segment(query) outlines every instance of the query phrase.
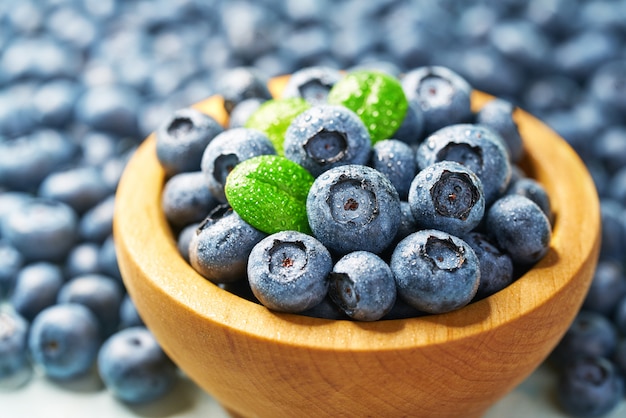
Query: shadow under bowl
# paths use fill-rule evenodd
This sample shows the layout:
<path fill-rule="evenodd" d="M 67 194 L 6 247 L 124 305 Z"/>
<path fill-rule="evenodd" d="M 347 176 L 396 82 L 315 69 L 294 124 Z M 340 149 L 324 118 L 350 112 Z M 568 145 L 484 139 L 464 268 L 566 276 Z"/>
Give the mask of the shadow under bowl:
<path fill-rule="evenodd" d="M 147 138 L 129 162 L 118 187 L 113 231 L 123 280 L 142 317 L 168 355 L 193 380 L 236 417 L 338 417 L 353 416 L 392 417 L 396 416 L 431 417 L 478 417 L 532 373 L 550 353 L 569 326 L 584 300 L 597 260 L 600 241 L 600 212 L 595 186 L 577 154 L 549 128 L 526 112 L 517 109 L 515 117 L 527 151 L 523 167 L 547 189 L 556 218 L 549 253 L 517 281 L 494 295 L 447 314 L 363 323 L 344 320 L 329 320 L 277 313 L 230 293 L 203 278 L 179 255 L 174 237 L 161 209 L 161 194 L 165 178 L 156 156 L 154 134 Z M 195 106 L 226 124 L 222 98 L 214 96 Z M 475 111 L 492 97 L 476 91 L 471 100 Z M 284 82 L 274 80 L 269 88 L 276 92 Z"/>

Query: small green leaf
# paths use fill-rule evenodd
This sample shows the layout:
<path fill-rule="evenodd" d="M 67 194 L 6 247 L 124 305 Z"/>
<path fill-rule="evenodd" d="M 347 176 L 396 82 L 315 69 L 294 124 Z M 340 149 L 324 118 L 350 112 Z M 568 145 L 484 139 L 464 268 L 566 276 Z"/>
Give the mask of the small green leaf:
<path fill-rule="evenodd" d="M 284 145 L 283 147 L 285 133 L 294 118 L 311 106 L 306 100 L 299 98 L 283 98 L 281 99 L 272 99 L 265 102 L 250 116 L 245 125 L 246 128 L 256 129 L 265 133 L 269 138 L 273 144 L 278 155 L 283 155 Z"/>
<path fill-rule="evenodd" d="M 240 217 L 254 227 L 269 234 L 285 230 L 294 230 L 306 233 L 310 233 L 306 210 L 306 201 L 309 190 L 314 181 L 313 177 L 308 171 L 298 164 L 284 157 L 276 155 L 262 155 L 244 161 L 235 166 L 226 179 L 225 190 L 226 197 L 234 211 L 238 213 Z"/>
<path fill-rule="evenodd" d="M 334 85 L 328 96 L 328 103 L 345 106 L 355 112 L 361 119 L 370 133 L 372 144 L 384 139 L 390 139 L 403 122 L 409 105 L 399 80 L 392 76 L 379 71 L 359 70 L 348 74 Z"/>

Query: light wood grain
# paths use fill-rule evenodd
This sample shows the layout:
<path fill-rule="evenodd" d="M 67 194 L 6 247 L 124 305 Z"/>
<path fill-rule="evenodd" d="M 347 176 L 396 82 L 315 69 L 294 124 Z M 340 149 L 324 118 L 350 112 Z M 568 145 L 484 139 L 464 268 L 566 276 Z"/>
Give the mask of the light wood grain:
<path fill-rule="evenodd" d="M 477 417 L 522 381 L 546 358 L 568 327 L 580 307 L 592 277 L 599 249 L 600 214 L 595 188 L 581 160 L 568 145 L 546 126 L 522 110 L 515 113 L 527 152 L 525 167 L 544 185 L 551 199 L 556 216 L 550 251 L 532 270 L 506 289 L 482 301 L 445 315 L 367 323 L 327 320 L 277 313 L 224 291 L 201 277 L 178 254 L 175 241 L 159 205 L 165 175 L 156 160 L 154 136 L 150 136 L 132 158 L 121 180 L 117 194 L 114 227 L 119 262 L 124 281 L 143 318 L 165 350 L 183 370 L 233 414 L 248 417 Z M 213 97 L 197 106 L 225 122 L 221 98 Z M 475 110 L 491 98 L 477 91 L 472 99 Z M 276 95 L 285 81 L 282 77 L 269 86 Z"/>

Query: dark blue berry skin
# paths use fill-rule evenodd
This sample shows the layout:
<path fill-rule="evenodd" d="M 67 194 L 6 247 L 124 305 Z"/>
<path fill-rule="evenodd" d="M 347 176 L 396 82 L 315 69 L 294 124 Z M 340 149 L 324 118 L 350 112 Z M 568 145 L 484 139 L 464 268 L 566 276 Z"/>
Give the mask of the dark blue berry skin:
<path fill-rule="evenodd" d="M 315 180 L 308 194 L 306 204 L 308 221 L 315 237 L 319 240 L 332 252 L 343 255 L 353 251 L 362 250 L 380 254 L 394 239 L 399 227 L 401 217 L 400 202 L 397 192 L 389 180 L 382 174 L 370 167 L 359 165 L 345 165 L 328 170 Z"/>
<path fill-rule="evenodd" d="M 462 236 L 462 239 L 470 245 L 478 257 L 480 268 L 480 281 L 475 300 L 479 300 L 492 295 L 506 287 L 514 281 L 514 272 L 513 263 L 509 255 L 500 250 L 490 238 L 484 233 L 474 231 Z"/>
<path fill-rule="evenodd" d="M 72 278 L 79 275 L 100 273 L 99 261 L 100 245 L 93 242 L 83 242 L 74 246 L 70 252 L 69 252 L 64 264 L 64 273 L 67 278 Z"/>
<path fill-rule="evenodd" d="M 457 236 L 461 236 L 476 228 L 482 220 L 485 210 L 485 202 L 482 182 L 473 172 L 464 166 L 454 161 L 441 161 L 424 168 L 415 177 L 410 186 L 408 200 L 415 221 L 421 229 L 437 229 Z"/>
<path fill-rule="evenodd" d="M 613 32 L 603 29 L 591 29 L 581 31 L 559 43 L 554 48 L 552 54 L 552 60 L 558 72 L 572 77 L 578 79 L 589 79 L 600 64 L 616 59 L 620 53 L 620 40 Z"/>
<path fill-rule="evenodd" d="M 249 283 L 253 293 L 260 302 L 271 310 L 296 313 L 310 309 L 321 302 L 326 296 L 328 289 L 328 276 L 333 266 L 331 255 L 321 242 L 309 235 L 295 231 L 282 231 L 268 236 L 259 242 L 252 250 L 249 257 L 247 269 Z"/>
<path fill-rule="evenodd" d="M 343 106 L 327 105 L 318 105 L 306 110 L 296 117 L 292 122 L 285 133 L 284 146 L 284 156 L 301 165 L 316 177 L 326 170 L 346 164 L 367 164 L 370 155 L 371 147 L 370 135 L 360 118 L 351 110 Z"/>
<path fill-rule="evenodd" d="M 497 132 L 504 141 L 511 161 L 513 163 L 518 163 L 524 154 L 523 142 L 516 123 L 513 117 L 515 106 L 508 100 L 496 98 L 488 102 L 476 115 L 476 123 L 484 125 Z"/>
<path fill-rule="evenodd" d="M 500 21 L 492 28 L 489 34 L 489 41 L 497 50 L 502 55 L 523 68 L 537 71 L 541 70 L 545 71 L 549 63 L 548 59 L 552 51 L 550 42 L 546 34 L 538 29 L 537 26 L 526 20 L 521 18 L 514 18 Z"/>
<path fill-rule="evenodd" d="M 520 195 L 508 195 L 496 200 L 486 213 L 486 229 L 499 248 L 508 253 L 514 263 L 518 263 L 522 265 L 530 265 L 540 260 L 548 252 L 552 233 L 550 222 L 539 206 L 529 199 Z"/>
<path fill-rule="evenodd" d="M 485 126 L 472 124 L 455 124 L 443 128 L 437 131 L 424 140 L 417 149 L 416 156 L 419 168 L 423 169 L 436 162 L 447 160 L 455 161 L 464 165 L 478 176 L 482 183 L 487 207 L 496 200 L 505 191 L 509 184 L 512 172 L 511 164 L 506 149 L 500 136 L 495 132 Z"/>
<path fill-rule="evenodd" d="M 403 239 L 396 247 L 391 258 L 390 266 L 396 280 L 398 295 L 408 304 L 421 311 L 434 314 L 449 312 L 460 308 L 466 305 L 475 297 L 480 281 L 479 261 L 473 249 L 465 242 L 459 238 L 444 232 L 435 230 L 420 230 Z"/>
<path fill-rule="evenodd" d="M 620 335 L 626 335 L 626 295 L 623 295 L 618 301 L 615 306 L 611 317 L 612 321 Z"/>
<path fill-rule="evenodd" d="M 218 201 L 223 203 L 227 202 L 224 192 L 224 186 L 228 175 L 233 168 L 242 161 L 261 155 L 273 155 L 277 153 L 269 138 L 263 133 L 257 130 L 245 128 L 233 128 L 218 134 L 204 150 L 201 159 L 200 168 L 205 177 L 205 182 L 209 190 Z"/>
<path fill-rule="evenodd" d="M 141 99 L 136 91 L 126 87 L 121 84 L 113 84 L 109 85 L 101 85 L 89 87 L 81 96 L 76 105 L 76 118 L 83 123 L 92 129 L 107 132 L 121 136 L 135 136 L 139 134 L 136 108 L 140 108 Z"/>
<path fill-rule="evenodd" d="M 156 148 L 159 161 L 168 176 L 183 172 L 198 171 L 203 152 L 213 138 L 224 130 L 215 119 L 192 108 L 184 108 L 175 112 L 156 130 Z"/>
<path fill-rule="evenodd" d="M 230 69 L 220 76 L 216 84 L 218 87 L 218 92 L 224 99 L 224 107 L 228 114 L 241 102 L 246 99 L 255 98 L 266 100 L 271 99 L 271 95 L 267 87 L 267 79 L 257 70 L 251 67 L 239 67 Z"/>
<path fill-rule="evenodd" d="M 590 80 L 590 91 L 593 97 L 603 108 L 617 110 L 623 114 L 626 110 L 626 87 L 626 58 L 610 60 L 602 64 L 593 74 Z"/>
<path fill-rule="evenodd" d="M 182 228 L 178 235 L 177 240 L 177 248 L 181 256 L 189 263 L 189 246 L 192 238 L 195 234 L 198 227 L 200 226 L 201 222 L 197 222 L 188 225 Z"/>
<path fill-rule="evenodd" d="M 410 102 L 405 116 L 400 126 L 393 135 L 394 139 L 402 141 L 410 145 L 415 145 L 423 140 L 424 122 L 424 116 L 422 110 L 415 101 Z"/>
<path fill-rule="evenodd" d="M 103 199 L 88 210 L 80 217 L 78 225 L 78 233 L 81 240 L 96 243 L 101 243 L 112 234 L 113 219 L 115 203 L 115 195 L 111 194 Z"/>
<path fill-rule="evenodd" d="M 61 202 L 40 198 L 25 202 L 18 210 L 13 211 L 5 218 L 0 226 L 2 230 L 2 237 L 10 244 L 20 251 L 26 260 L 60 261 L 65 257 L 75 243 L 77 234 L 78 217 L 72 208 Z"/>
<path fill-rule="evenodd" d="M 621 264 L 612 260 L 600 260 L 597 265 L 592 281 L 583 303 L 583 309 L 595 311 L 600 313 L 608 317 L 613 317 L 614 312 L 620 301 L 626 294 L 626 278 Z"/>
<path fill-rule="evenodd" d="M 21 253 L 13 246 L 4 240 L 0 239 L 0 300 L 11 292 L 14 287 L 17 274 L 18 274 L 24 263 L 24 259 Z"/>
<path fill-rule="evenodd" d="M 29 353 L 33 363 L 42 370 L 45 375 L 55 380 L 69 380 L 85 374 L 91 369 L 95 362 L 101 342 L 101 337 L 98 320 L 88 308 L 79 304 L 56 304 L 45 309 L 37 315 L 31 325 L 28 342 Z"/>
<path fill-rule="evenodd" d="M 100 248 L 98 259 L 98 264 L 100 272 L 108 276 L 112 277 L 116 279 L 121 283 L 122 279 L 118 264 L 114 241 L 112 235 L 111 235 L 105 239 Z"/>
<path fill-rule="evenodd" d="M 115 279 L 105 275 L 99 274 L 89 274 L 76 277 L 65 283 L 59 291 L 57 298 L 57 303 L 75 303 L 84 305 L 95 315 L 99 323 L 103 338 L 105 338 L 117 330 L 119 323 L 119 311 L 124 295 L 124 290 Z"/>
<path fill-rule="evenodd" d="M 615 350 L 613 354 L 610 359 L 614 364 L 622 377 L 626 376 L 626 339 L 622 337 L 618 342 Z"/>
<path fill-rule="evenodd" d="M 425 133 L 429 134 L 447 125 L 458 123 L 465 123 L 470 121 L 473 115 L 470 106 L 471 87 L 463 77 L 446 67 L 436 66 L 424 66 L 409 71 L 402 77 L 402 86 L 408 101 L 417 103 L 422 111 L 424 118 L 424 125 Z"/>
<path fill-rule="evenodd" d="M 319 303 L 311 308 L 304 311 L 299 312 L 298 314 L 310 317 L 327 319 L 334 320 L 345 320 L 350 319 L 343 310 L 336 305 L 331 299 L 328 295 Z"/>
<path fill-rule="evenodd" d="M 344 256 L 335 263 L 329 276 L 329 285 L 328 292 L 330 297 L 350 318 L 361 321 L 376 321 L 388 314 L 394 305 L 396 297 L 396 286 L 393 274 L 388 264 L 377 255 L 366 251 L 355 251 Z"/>
<path fill-rule="evenodd" d="M 230 114 L 229 120 L 228 124 L 229 128 L 240 128 L 244 127 L 246 123 L 249 118 L 267 99 L 255 98 L 250 98 L 242 101 L 237 104 L 233 109 Z"/>
<path fill-rule="evenodd" d="M 139 314 L 133 301 L 128 294 L 125 294 L 120 307 L 119 318 L 120 316 L 119 330 L 136 326 L 143 326 L 144 323 Z"/>
<path fill-rule="evenodd" d="M 118 332 L 105 341 L 98 353 L 97 362 L 99 373 L 106 388 L 117 398 L 129 404 L 143 404 L 157 399 L 169 392 L 177 381 L 177 369 L 175 365 L 163 351 L 154 337 L 148 329 L 142 326 L 127 328 Z"/>
<path fill-rule="evenodd" d="M 14 290 L 10 298 L 10 303 L 17 312 L 28 321 L 32 321 L 40 311 L 56 303 L 58 293 L 65 281 L 62 269 L 54 264 L 46 262 L 36 262 L 26 266 L 21 270 L 17 276 Z"/>
<path fill-rule="evenodd" d="M 592 152 L 594 159 L 599 161 L 610 173 L 615 173 L 626 166 L 626 126 L 616 125 L 606 129 L 594 142 Z"/>
<path fill-rule="evenodd" d="M 578 357 L 583 356 L 596 356 L 609 358 L 613 353 L 616 347 L 618 339 L 617 331 L 613 323 L 605 316 L 597 312 L 585 310 L 581 310 L 577 315 L 573 322 L 550 356 L 551 361 L 556 365 L 561 367 L 571 362 Z"/>
<path fill-rule="evenodd" d="M 370 157 L 369 165 L 385 175 L 395 187 L 401 200 L 406 200 L 411 183 L 417 172 L 417 166 L 414 149 L 404 142 L 394 139 L 380 140 L 372 147 L 372 151 Z"/>
<path fill-rule="evenodd" d="M 290 98 L 299 97 L 304 99 L 312 105 L 321 105 L 326 103 L 327 99 L 328 93 L 335 83 L 344 77 L 341 72 L 335 68 L 324 66 L 312 66 L 303 68 L 292 73 L 282 93 L 282 98 Z"/>
<path fill-rule="evenodd" d="M 574 417 L 589 418 L 605 416 L 617 406 L 624 396 L 624 384 L 615 364 L 603 357 L 584 356 L 575 360 L 564 368 L 560 374 L 557 386 L 557 399 L 562 410 Z"/>
<path fill-rule="evenodd" d="M 543 185 L 533 178 L 527 177 L 521 177 L 511 181 L 505 194 L 515 194 L 524 196 L 528 198 L 538 205 L 547 217 L 552 220 L 553 216 L 551 206 L 550 198 Z"/>
<path fill-rule="evenodd" d="M 623 257 L 623 249 L 626 244 L 626 223 L 624 215 L 626 213 L 623 205 L 613 199 L 607 198 L 601 198 L 600 202 L 601 222 L 601 233 L 602 239 L 600 253 L 601 259 L 611 259 L 621 261 Z"/>
<path fill-rule="evenodd" d="M 168 221 L 175 227 L 181 227 L 191 223 L 201 221 L 206 215 L 217 203 L 208 187 L 204 173 L 200 171 L 176 174 L 167 180 L 164 186 L 161 198 L 161 203 L 163 211 Z"/>
<path fill-rule="evenodd" d="M 74 115 L 74 108 L 82 91 L 81 87 L 78 83 L 68 80 L 60 79 L 47 82 L 38 88 L 33 99 L 35 108 L 42 125 L 57 128 L 62 128 L 64 124 L 71 122 Z"/>
<path fill-rule="evenodd" d="M 27 352 L 27 337 L 29 328 L 29 324 L 27 320 L 17 313 L 8 309 L 0 309 L 0 389 L 11 378 L 16 375 L 29 366 Z"/>
<path fill-rule="evenodd" d="M 38 196 L 62 202 L 70 206 L 77 214 L 81 214 L 94 206 L 108 196 L 113 193 L 102 177 L 101 172 L 96 166 L 82 166 L 54 172 L 47 176 L 40 185 L 38 192 Z"/>
<path fill-rule="evenodd" d="M 626 207 L 626 166 L 625 166 L 614 173 L 609 181 L 605 195 L 614 200 L 620 203 L 622 207 Z"/>
<path fill-rule="evenodd" d="M 200 274 L 214 283 L 226 283 L 236 281 L 245 277 L 248 257 L 253 247 L 267 235 L 252 227 L 233 211 L 229 210 L 220 219 L 203 221 L 192 237 L 189 246 L 189 257 L 192 267 Z"/>
<path fill-rule="evenodd" d="M 560 74 L 552 74 L 539 77 L 529 81 L 525 92 L 522 94 L 523 102 L 528 110 L 536 114 L 546 115 L 548 112 L 565 110 L 573 103 L 577 102 L 581 93 L 581 89 L 577 82 L 571 78 Z"/>

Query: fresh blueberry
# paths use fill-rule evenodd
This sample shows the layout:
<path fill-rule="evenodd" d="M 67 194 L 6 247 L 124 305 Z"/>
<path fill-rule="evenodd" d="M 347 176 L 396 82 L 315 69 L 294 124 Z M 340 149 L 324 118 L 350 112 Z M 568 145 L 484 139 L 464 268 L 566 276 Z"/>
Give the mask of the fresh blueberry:
<path fill-rule="evenodd" d="M 267 87 L 267 79 L 258 71 L 250 67 L 239 67 L 230 69 L 220 76 L 216 82 L 218 89 L 218 93 L 223 97 L 225 110 L 230 114 L 233 109 L 241 102 L 246 99 L 255 98 L 266 100 L 271 99 L 271 95 Z"/>
<path fill-rule="evenodd" d="M 626 278 L 621 264 L 613 260 L 600 260 L 594 272 L 593 279 L 585 298 L 583 305 L 583 309 L 595 311 L 600 313 L 608 317 L 613 317 L 614 312 L 620 301 L 626 294 Z"/>
<path fill-rule="evenodd" d="M 189 248 L 191 240 L 196 231 L 202 222 L 197 222 L 188 225 L 183 228 L 179 233 L 177 239 L 177 248 L 181 256 L 189 263 Z"/>
<path fill-rule="evenodd" d="M 488 210 L 486 216 L 486 228 L 490 235 L 501 249 L 509 254 L 514 263 L 529 265 L 539 261 L 548 252 L 552 233 L 550 222 L 539 206 L 528 198 L 520 195 L 508 195 L 497 200 Z"/>
<path fill-rule="evenodd" d="M 421 311 L 434 314 L 443 313 L 458 309 L 468 304 L 475 297 L 480 281 L 480 272 L 479 261 L 473 249 L 465 242 L 459 238 L 444 232 L 435 230 L 420 230 L 408 236 L 398 244 L 392 254 L 390 266 L 396 280 L 398 295 L 408 304 Z"/>
<path fill-rule="evenodd" d="M 618 301 L 614 307 L 613 313 L 610 319 L 612 319 L 613 323 L 617 330 L 620 335 L 626 336 L 626 295 L 622 295 L 622 297 Z"/>
<path fill-rule="evenodd" d="M 66 258 L 64 266 L 65 268 L 65 276 L 68 278 L 72 278 L 80 275 L 89 274 L 95 274 L 100 273 L 99 259 L 100 245 L 93 242 L 81 242 L 73 247 Z"/>
<path fill-rule="evenodd" d="M 68 253 L 76 242 L 78 217 L 72 208 L 61 202 L 41 198 L 37 198 L 26 202 L 17 210 L 11 212 L 0 226 L 2 230 L 2 237 L 10 244 L 20 251 L 26 260 L 61 261 Z"/>
<path fill-rule="evenodd" d="M 232 129 L 233 128 L 240 128 L 244 127 L 249 117 L 267 100 L 259 98 L 250 98 L 242 101 L 237 104 L 232 110 L 230 114 L 228 127 Z"/>
<path fill-rule="evenodd" d="M 601 234 L 602 238 L 601 242 L 600 257 L 604 259 L 613 259 L 622 262 L 624 253 L 623 250 L 626 243 L 626 219 L 624 215 L 626 212 L 625 208 L 621 203 L 610 198 L 602 198 L 600 201 L 601 225 Z"/>
<path fill-rule="evenodd" d="M 0 309 L 0 388 L 4 387 L 6 383 L 29 367 L 27 343 L 29 324 L 24 318 L 17 313 L 8 309 Z"/>
<path fill-rule="evenodd" d="M 445 160 L 455 161 L 464 165 L 476 174 L 481 181 L 486 205 L 491 205 L 508 187 L 512 173 L 511 164 L 503 141 L 498 134 L 485 126 L 472 124 L 455 124 L 443 128 L 437 131 L 424 140 L 417 149 L 416 155 L 418 166 L 422 170 L 433 163 Z"/>
<path fill-rule="evenodd" d="M 96 204 L 84 213 L 80 218 L 78 226 L 78 234 L 81 239 L 90 242 L 99 243 L 103 242 L 106 238 L 112 234 L 113 219 L 115 203 L 115 195 L 111 194 Z"/>
<path fill-rule="evenodd" d="M 397 192 L 389 180 L 381 173 L 370 167 L 358 165 L 346 165 L 330 169 L 318 177 L 314 182 L 307 197 L 306 207 L 309 223 L 315 237 L 319 240 L 330 250 L 339 254 L 360 250 L 381 253 L 393 240 L 398 230 L 401 218 L 400 201 Z"/>
<path fill-rule="evenodd" d="M 567 413 L 575 417 L 586 418 L 601 417 L 606 415 L 613 410 L 620 402 L 624 395 L 624 383 L 614 363 L 602 357 L 591 356 L 578 358 L 564 368 L 560 374 L 557 385 L 557 397 L 560 407 Z"/>
<path fill-rule="evenodd" d="M 245 128 L 234 128 L 225 131 L 217 135 L 208 145 L 203 152 L 201 161 L 200 168 L 205 177 L 205 182 L 209 190 L 215 198 L 222 203 L 226 203 L 226 197 L 224 191 L 224 186 L 228 175 L 233 168 L 242 161 L 261 155 L 276 154 L 275 148 L 269 138 L 263 133 L 257 130 Z"/>
<path fill-rule="evenodd" d="M 344 320 L 349 319 L 345 312 L 335 304 L 327 294 L 325 298 L 319 303 L 311 308 L 304 311 L 298 312 L 298 314 L 310 317 L 327 319 L 336 320 Z"/>
<path fill-rule="evenodd" d="M 35 84 L 31 82 L 21 82 L 14 85 L 3 88 L 0 92 L 0 136 L 6 136 L 9 138 L 14 138 L 28 135 L 37 129 L 41 128 L 40 123 L 40 118 L 32 100 L 37 88 Z M 2 84 L 3 70 L 0 65 L 0 85 Z"/>
<path fill-rule="evenodd" d="M 80 166 L 64 170 L 60 170 L 53 173 L 44 178 L 39 188 L 38 193 L 40 197 L 62 202 L 70 206 L 76 213 L 81 214 L 88 210 L 108 196 L 113 192 L 105 182 L 101 175 L 100 170 L 94 166 Z"/>
<path fill-rule="evenodd" d="M 465 123 L 470 121 L 473 115 L 470 106 L 470 98 L 471 88 L 467 81 L 455 72 L 446 67 L 438 66 L 424 66 L 409 71 L 402 77 L 402 86 L 409 102 L 417 102 L 424 115 L 425 134 L 429 134 L 447 125 L 458 123 Z"/>
<path fill-rule="evenodd" d="M 511 181 L 505 194 L 515 194 L 524 196 L 528 198 L 538 205 L 547 217 L 551 220 L 553 216 L 551 206 L 550 197 L 542 184 L 533 178 L 527 177 L 521 177 L 513 181 Z"/>
<path fill-rule="evenodd" d="M 371 148 L 370 136 L 365 126 L 357 114 L 345 107 L 333 105 L 320 105 L 311 107 L 300 114 L 292 121 L 285 134 L 284 145 L 284 155 L 291 160 L 301 165 L 316 177 L 328 169 L 348 164 L 366 164 L 369 159 Z"/>
<path fill-rule="evenodd" d="M 504 56 L 523 68 L 535 71 L 544 70 L 548 63 L 548 59 L 552 51 L 552 47 L 549 37 L 535 25 L 527 20 L 522 18 L 513 18 L 499 21 L 491 30 L 489 34 L 489 42 Z"/>
<path fill-rule="evenodd" d="M 97 363 L 100 375 L 107 389 L 117 398 L 130 404 L 141 404 L 155 400 L 163 396 L 172 389 L 177 380 L 177 369 L 175 365 L 163 351 L 150 331 L 146 327 L 138 326 L 124 329 L 111 336 L 103 344 L 98 354 Z"/>
<path fill-rule="evenodd" d="M 77 103 L 79 95 L 81 94 L 81 88 L 79 84 L 68 80 L 61 79 L 48 82 L 39 87 L 33 99 L 34 105 L 41 122 L 44 126 L 61 128 L 65 125 L 73 120 L 75 103 Z"/>
<path fill-rule="evenodd" d="M 27 320 L 31 321 L 44 309 L 55 304 L 57 299 L 57 295 L 64 283 L 65 279 L 61 268 L 54 264 L 47 262 L 37 262 L 25 266 L 18 274 L 16 278 L 15 288 L 10 298 L 10 303 L 16 311 Z"/>
<path fill-rule="evenodd" d="M 375 254 L 365 251 L 355 251 L 344 256 L 335 263 L 329 276 L 328 295 L 350 318 L 362 321 L 376 321 L 389 313 L 393 306 L 396 298 L 396 286 L 394 276 L 388 264 Z"/>
<path fill-rule="evenodd" d="M 616 347 L 618 339 L 617 331 L 614 324 L 605 316 L 596 312 L 585 310 L 580 310 L 574 320 L 550 356 L 551 360 L 558 366 L 563 366 L 582 356 L 589 356 L 610 357 L 613 353 Z"/>
<path fill-rule="evenodd" d="M 204 150 L 214 137 L 224 130 L 212 117 L 192 108 L 185 108 L 177 111 L 156 130 L 156 140 L 157 156 L 167 175 L 171 176 L 177 173 L 183 172 L 196 171 L 200 168 L 200 164 Z"/>
<path fill-rule="evenodd" d="M 133 301 L 129 295 L 125 294 L 120 306 L 120 310 L 119 314 L 120 320 L 119 328 L 122 329 L 128 328 L 136 326 L 143 326 L 144 323 L 139 314 Z"/>
<path fill-rule="evenodd" d="M 608 128 L 594 141 L 592 153 L 594 160 L 598 160 L 610 173 L 615 173 L 626 166 L 626 126 L 620 125 L 615 125 Z"/>
<path fill-rule="evenodd" d="M 385 175 L 395 187 L 401 200 L 406 200 L 409 192 L 410 185 L 418 171 L 416 162 L 414 149 L 404 142 L 394 139 L 380 140 L 372 147 L 372 151 L 370 157 L 369 165 Z"/>
<path fill-rule="evenodd" d="M 516 163 L 520 161 L 524 153 L 523 143 L 516 123 L 514 117 L 515 106 L 508 100 L 496 98 L 488 102 L 476 115 L 476 123 L 484 125 L 497 132 L 504 141 L 512 163 Z"/>
<path fill-rule="evenodd" d="M 535 113 L 544 115 L 549 112 L 554 111 L 564 111 L 579 100 L 582 90 L 578 83 L 573 79 L 562 74 L 556 74 L 546 75 L 529 80 L 525 91 L 521 94 L 522 100 L 528 110 Z"/>
<path fill-rule="evenodd" d="M 4 240 L 0 239 L 0 300 L 11 292 L 14 287 L 17 275 L 24 263 L 24 259 L 21 253 L 13 246 Z"/>
<path fill-rule="evenodd" d="M 606 195 L 610 198 L 620 203 L 624 207 L 626 207 L 626 166 L 621 168 L 621 169 L 614 173 L 607 186 Z"/>
<path fill-rule="evenodd" d="M 297 97 L 301 97 L 313 105 L 321 105 L 326 103 L 328 93 L 335 83 L 340 80 L 343 76 L 341 72 L 334 68 L 323 66 L 304 67 L 292 73 L 282 93 L 282 97 L 286 98 Z"/>
<path fill-rule="evenodd" d="M 28 342 L 29 353 L 34 365 L 41 369 L 46 376 L 56 380 L 69 380 L 85 374 L 90 370 L 95 363 L 101 342 L 98 321 L 89 309 L 79 304 L 57 304 L 47 308 L 40 312 L 31 324 Z"/>
<path fill-rule="evenodd" d="M 118 263 L 114 240 L 112 235 L 111 235 L 105 239 L 100 248 L 98 256 L 98 264 L 100 272 L 116 279 L 121 283 L 122 279 Z"/>
<path fill-rule="evenodd" d="M 204 173 L 200 171 L 194 172 L 186 172 L 177 174 L 168 179 L 164 186 L 161 199 L 161 203 L 163 211 L 168 221 L 175 227 L 181 227 L 196 222 L 201 221 L 206 215 L 217 203 L 208 187 Z"/>
<path fill-rule="evenodd" d="M 225 283 L 235 281 L 245 277 L 248 257 L 253 247 L 267 235 L 246 223 L 235 211 L 228 210 L 214 218 L 209 217 L 203 221 L 192 236 L 189 246 L 189 257 L 192 267 L 204 277 L 216 283 Z"/>
<path fill-rule="evenodd" d="M 552 61 L 558 72 L 578 79 L 588 79 L 601 64 L 615 59 L 619 56 L 621 43 L 619 37 L 610 31 L 603 28 L 601 29 L 593 29 L 583 30 L 557 44 L 552 51 Z"/>
<path fill-rule="evenodd" d="M 622 113 L 626 112 L 626 86 L 626 59 L 609 60 L 601 65 L 590 78 L 590 85 L 589 89 L 592 95 L 604 108 L 616 110 Z"/>
<path fill-rule="evenodd" d="M 409 102 L 409 104 L 405 117 L 397 131 L 393 135 L 394 139 L 402 141 L 410 145 L 415 145 L 423 140 L 424 122 L 424 117 L 421 108 L 415 101 Z"/>
<path fill-rule="evenodd" d="M 332 259 L 330 253 L 321 242 L 309 235 L 295 231 L 282 231 L 268 236 L 255 245 L 250 254 L 247 269 L 249 283 L 253 293 L 263 305 L 275 311 L 290 312 L 298 312 L 307 310 L 318 304 L 325 298 L 328 288 L 328 275 L 332 268 Z"/>
<path fill-rule="evenodd" d="M 416 175 L 411 183 L 408 195 L 408 201 L 415 221 L 421 229 L 437 229 L 457 236 L 461 236 L 476 228 L 482 220 L 485 212 L 485 201 L 482 183 L 475 173 L 457 162 L 444 160 L 427 166 Z"/>
<path fill-rule="evenodd" d="M 480 283 L 475 298 L 477 300 L 490 296 L 510 285 L 514 280 L 514 272 L 513 263 L 509 255 L 501 251 L 489 237 L 487 234 L 474 231 L 463 236 L 462 239 L 470 245 L 478 257 L 480 268 Z"/>
<path fill-rule="evenodd" d="M 75 277 L 63 285 L 57 296 L 57 303 L 72 303 L 81 304 L 87 307 L 95 315 L 99 322 L 102 335 L 105 338 L 117 330 L 119 323 L 119 315 L 120 307 L 124 294 L 124 290 L 115 279 L 105 275 L 99 274 L 88 274 Z"/>

